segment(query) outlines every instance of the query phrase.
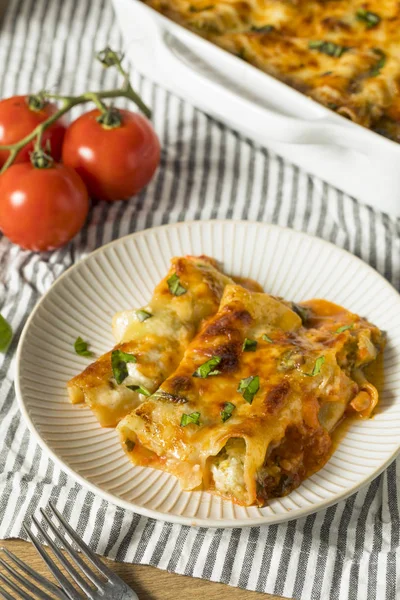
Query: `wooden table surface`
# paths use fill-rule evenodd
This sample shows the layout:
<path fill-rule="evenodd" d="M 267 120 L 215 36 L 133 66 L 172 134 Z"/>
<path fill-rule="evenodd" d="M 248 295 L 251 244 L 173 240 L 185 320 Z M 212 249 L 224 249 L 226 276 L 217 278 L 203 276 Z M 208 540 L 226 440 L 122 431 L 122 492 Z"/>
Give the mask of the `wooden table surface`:
<path fill-rule="evenodd" d="M 238 589 L 222 584 L 170 573 L 155 568 L 155 567 L 122 563 L 116 563 L 105 560 L 118 575 L 137 592 L 140 600 L 175 600 L 179 599 L 206 600 L 281 600 L 281 597 Z M 38 572 L 48 578 L 49 574 L 43 562 L 31 544 L 23 541 L 15 540 L 0 541 L 0 546 L 8 549 L 13 552 Z"/>

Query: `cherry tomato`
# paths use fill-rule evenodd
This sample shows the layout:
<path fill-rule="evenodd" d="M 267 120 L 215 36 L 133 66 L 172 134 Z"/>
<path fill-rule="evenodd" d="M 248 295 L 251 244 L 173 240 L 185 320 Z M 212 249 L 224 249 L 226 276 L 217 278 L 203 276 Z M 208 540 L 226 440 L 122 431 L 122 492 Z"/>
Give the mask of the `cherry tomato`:
<path fill-rule="evenodd" d="M 46 103 L 41 109 L 37 110 L 31 109 L 28 103 L 30 97 L 24 96 L 15 96 L 0 101 L 0 145 L 8 145 L 17 142 L 31 132 L 37 125 L 46 120 L 57 111 L 57 106 L 53 103 Z M 46 130 L 43 135 L 43 144 L 45 148 L 47 141 L 49 141 L 51 154 L 55 160 L 59 160 L 61 156 L 62 144 L 66 128 L 65 124 L 62 120 L 58 120 Z M 21 149 L 16 158 L 15 162 L 28 162 L 30 153 L 33 151 L 33 143 L 31 143 Z M 0 151 L 0 168 L 4 164 L 10 152 L 5 150 Z"/>
<path fill-rule="evenodd" d="M 109 201 L 126 199 L 136 194 L 149 183 L 160 161 L 160 146 L 158 138 L 150 122 L 144 117 L 139 114 L 124 110 L 117 111 L 121 118 L 121 125 L 113 127 L 106 127 L 96 120 L 102 113 L 96 109 L 81 116 L 70 125 L 65 135 L 62 152 L 62 157 L 64 164 L 71 166 L 79 173 L 93 198 Z"/>
<path fill-rule="evenodd" d="M 50 168 L 37 168 L 30 163 L 12 164 L 0 177 L 0 230 L 13 242 L 25 249 L 39 251 L 50 250 L 61 246 L 70 240 L 82 227 L 86 219 L 89 207 L 89 202 L 87 190 L 79 175 L 70 167 L 55 163 Z"/>

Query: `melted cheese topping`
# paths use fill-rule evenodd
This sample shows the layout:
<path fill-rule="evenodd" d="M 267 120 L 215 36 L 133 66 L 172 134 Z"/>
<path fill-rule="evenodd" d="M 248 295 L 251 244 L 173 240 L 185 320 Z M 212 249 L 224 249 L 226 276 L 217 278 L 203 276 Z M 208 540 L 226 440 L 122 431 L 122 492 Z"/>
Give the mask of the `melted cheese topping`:
<path fill-rule="evenodd" d="M 359 378 L 363 368 L 374 360 L 384 345 L 384 338 L 378 329 L 363 319 L 331 303 L 321 300 L 310 301 L 299 307 L 262 293 L 250 292 L 237 285 L 227 285 L 218 313 L 207 322 L 187 349 L 179 366 L 164 382 L 155 394 L 124 419 L 119 426 L 122 440 L 136 443 L 128 452 L 134 464 L 148 465 L 167 470 L 179 478 L 184 489 L 202 488 L 220 494 L 240 504 L 263 504 L 270 498 L 288 493 L 327 461 L 331 446 L 331 433 L 348 409 L 358 410 L 363 417 L 375 402 L 376 389 Z M 237 387 L 255 377 L 259 377 L 259 384 L 252 397 L 247 397 Z M 216 356 L 220 360 L 208 376 L 193 376 L 200 367 Z M 246 339 L 258 343 L 253 351 L 246 351 L 243 345 Z M 222 419 L 227 401 L 233 405 L 231 417 Z M 188 415 L 195 415 L 195 422 L 184 423 Z"/>
<path fill-rule="evenodd" d="M 276 0 L 144 0 L 147 4 L 169 17 L 236 55 L 312 97 L 326 106 L 353 120 L 400 142 L 399 94 L 400 90 L 400 3 L 396 0 L 325 0 L 300 0 L 293 2 Z M 325 42 L 332 45 L 318 48 L 314 46 L 319 42 Z"/>
<path fill-rule="evenodd" d="M 111 351 L 105 354 L 68 382 L 69 397 L 72 403 L 85 403 L 92 409 L 102 426 L 113 427 L 127 414 L 143 400 L 143 395 L 129 389 L 127 385 L 142 385 L 152 393 L 177 367 L 187 346 L 197 331 L 204 319 L 216 313 L 225 285 L 233 281 L 217 269 L 216 262 L 206 257 L 188 257 L 174 258 L 168 274 L 155 289 L 152 300 L 145 310 L 153 316 L 140 322 L 137 310 L 122 312 L 114 318 L 114 332 L 120 343 L 114 348 L 135 356 L 137 362 L 127 364 L 129 376 L 119 386 L 113 377 L 111 365 Z M 178 276 L 181 285 L 186 289 L 186 293 L 178 296 L 172 294 L 168 285 L 168 280 L 174 273 Z"/>

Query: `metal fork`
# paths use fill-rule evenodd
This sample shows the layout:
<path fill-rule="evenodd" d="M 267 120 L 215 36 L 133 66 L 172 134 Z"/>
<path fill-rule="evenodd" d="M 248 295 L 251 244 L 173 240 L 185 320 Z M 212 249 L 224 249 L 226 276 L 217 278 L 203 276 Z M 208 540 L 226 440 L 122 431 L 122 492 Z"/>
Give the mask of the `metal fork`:
<path fill-rule="evenodd" d="M 88 566 L 45 512 L 41 508 L 41 514 L 56 538 L 62 545 L 67 553 L 79 570 L 74 567 L 61 551 L 59 546 L 54 542 L 35 517 L 32 517 L 32 521 L 64 568 L 89 600 L 139 600 L 137 594 L 103 563 L 79 537 L 64 519 L 51 502 L 50 504 L 51 510 L 67 534 L 75 543 L 79 549 L 89 560 L 96 569 L 95 570 Z M 24 572 L 60 600 L 82 600 L 82 596 L 70 582 L 44 548 L 28 526 L 24 525 L 25 531 L 57 581 L 60 587 L 56 586 L 34 571 L 27 565 L 8 550 L 3 549 L 8 558 Z M 37 598 L 41 600 L 54 600 L 50 596 L 20 574 L 17 570 L 0 558 L 0 563 L 16 580 L 30 591 L 35 593 Z M 19 593 L 21 598 L 25 600 L 34 600 L 16 583 L 0 573 L 0 580 L 5 583 L 14 591 Z M 0 588 L 0 597 L 3 596 L 7 600 L 14 600 L 12 595 Z M 82 577 L 81 572 L 94 584 L 94 588 Z"/>
<path fill-rule="evenodd" d="M 20 598 L 26 600 L 30 600 L 33 598 L 25 592 L 18 584 L 19 583 L 26 587 L 30 592 L 34 592 L 37 598 L 41 600 L 53 600 L 54 597 L 60 600 L 69 600 L 68 596 L 57 586 L 52 583 L 36 572 L 30 567 L 11 552 L 4 548 L 1 549 L 10 560 L 22 571 L 32 579 L 41 585 L 43 588 L 52 593 L 51 597 L 42 590 L 37 587 L 33 582 L 28 580 L 22 575 L 12 566 L 0 558 L 0 563 L 3 567 L 13 578 L 13 580 L 0 573 L 0 581 L 8 586 L 12 590 L 18 593 Z M 9 594 L 6 590 L 0 588 L 0 597 L 6 600 L 14 600 L 14 597 Z"/>

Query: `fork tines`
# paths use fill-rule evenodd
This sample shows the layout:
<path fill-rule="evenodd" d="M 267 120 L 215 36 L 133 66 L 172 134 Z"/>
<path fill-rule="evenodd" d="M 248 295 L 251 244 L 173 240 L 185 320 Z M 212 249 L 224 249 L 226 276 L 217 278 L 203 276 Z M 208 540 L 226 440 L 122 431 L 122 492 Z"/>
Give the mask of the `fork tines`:
<path fill-rule="evenodd" d="M 100 591 L 104 590 L 105 581 L 99 577 L 98 573 L 91 569 L 67 540 L 45 511 L 41 508 L 41 514 L 55 537 L 62 545 L 72 560 L 95 586 Z M 66 571 L 88 598 L 94 599 L 98 596 L 93 589 L 73 566 L 36 518 L 32 516 L 32 521 Z M 61 515 L 51 502 L 50 507 L 53 514 L 57 519 L 64 530 L 80 550 L 97 569 L 107 581 L 116 583 L 120 580 L 109 568 L 104 565 L 84 542 L 78 536 Z M 81 600 L 75 589 L 40 543 L 37 537 L 27 525 L 23 525 L 28 536 L 60 585 L 73 600 Z"/>
<path fill-rule="evenodd" d="M 23 585 L 25 588 L 34 593 L 39 600 L 53 600 L 54 597 L 60 600 L 68 600 L 68 598 L 61 589 L 33 570 L 33 569 L 7 549 L 3 548 L 1 549 L 11 562 L 11 566 L 0 557 L 0 563 L 4 569 L 14 579 L 12 579 L 0 573 L 0 581 L 8 586 L 10 589 L 19 594 L 18 598 L 32 600 L 32 596 L 28 595 L 25 590 L 21 588 L 19 584 Z M 0 596 L 7 600 L 16 600 L 5 590 L 0 588 Z M 16 567 L 32 579 L 41 585 L 42 590 L 36 586 L 32 581 L 26 579 L 16 569 Z M 44 592 L 43 588 L 53 594 L 50 596 Z"/>
<path fill-rule="evenodd" d="M 55 561 L 39 541 L 38 537 L 39 533 L 47 543 L 55 556 L 88 600 L 138 600 L 136 593 L 129 587 L 100 560 L 67 523 L 53 504 L 49 502 L 50 510 L 50 515 L 40 508 L 43 519 L 54 536 L 56 541 L 51 538 L 48 531 L 33 515 L 32 522 L 37 530 L 38 534 L 34 534 L 30 526 L 24 524 L 24 528 L 29 538 L 60 586 L 55 585 L 40 575 L 13 554 L 7 550 L 3 549 L 12 564 L 10 565 L 0 558 L 0 563 L 8 574 L 0 574 L 0 581 L 7 585 L 11 590 L 19 594 L 18 598 L 25 600 L 33 600 L 32 596 L 22 589 L 19 584 L 35 594 L 35 598 L 42 600 L 52 600 L 54 596 L 60 600 L 82 600 L 82 596 L 57 565 Z M 68 536 L 95 569 L 87 564 L 64 535 Z M 0 596 L 6 600 L 14 600 L 14 596 L 0 588 Z M 44 589 L 52 593 L 52 598 L 34 583 L 24 577 L 29 576 Z M 58 526 L 53 522 L 52 517 L 57 518 Z M 95 587 L 90 586 L 88 579 Z M 16 570 L 17 566 L 23 574 Z M 65 551 L 61 551 L 61 545 Z"/>
<path fill-rule="evenodd" d="M 52 539 L 48 533 L 35 517 L 31 518 L 39 534 L 41 534 L 65 570 L 89 599 L 94 600 L 99 597 L 98 591 L 102 593 L 110 586 L 124 584 L 110 569 L 103 564 L 86 544 L 79 537 L 61 515 L 52 503 L 50 502 L 51 517 L 41 508 L 40 511 L 50 530 L 80 571 L 73 566 L 62 551 L 60 546 Z M 50 596 L 36 585 L 28 581 L 14 568 L 18 566 L 21 571 L 54 595 L 62 600 L 82 600 L 82 597 L 40 543 L 38 537 L 28 525 L 24 524 L 24 528 L 29 538 L 61 587 L 56 586 L 37 573 L 9 550 L 3 549 L 3 551 L 12 563 L 11 566 L 0 557 L 0 563 L 8 574 L 6 575 L 0 573 L 0 581 L 19 594 L 19 598 L 32 600 L 32 596 L 28 595 L 18 584 L 24 585 L 41 600 L 53 600 Z M 51 516 L 55 516 L 62 528 L 97 570 L 92 569 L 81 557 L 58 527 L 53 523 Z M 15 600 L 8 592 L 0 589 L 0 595 L 7 600 Z M 81 572 L 97 587 L 97 591 L 83 578 Z M 11 575 L 12 579 L 7 576 Z"/>

